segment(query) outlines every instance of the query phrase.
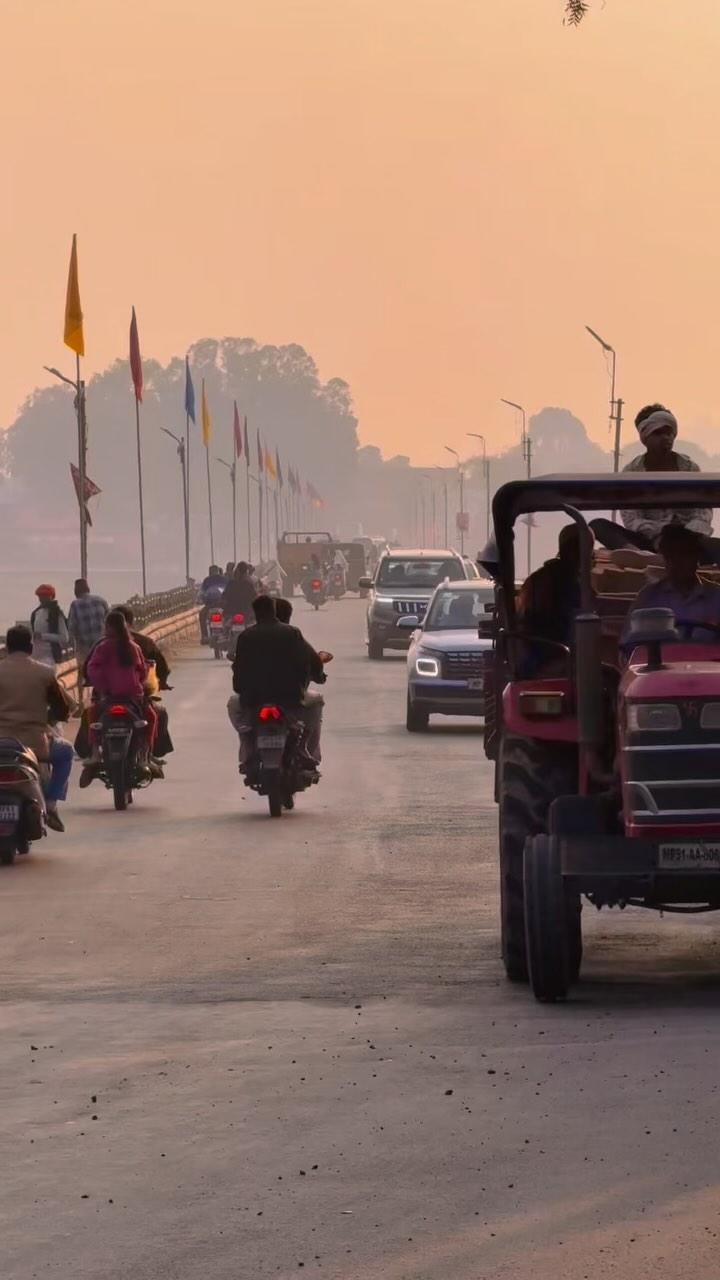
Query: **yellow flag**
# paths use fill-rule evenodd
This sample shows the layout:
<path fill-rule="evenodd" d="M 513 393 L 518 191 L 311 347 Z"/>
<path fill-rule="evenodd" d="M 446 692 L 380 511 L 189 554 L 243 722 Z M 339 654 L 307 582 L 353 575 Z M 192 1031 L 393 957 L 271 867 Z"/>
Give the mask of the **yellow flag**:
<path fill-rule="evenodd" d="M 267 448 L 265 448 L 264 455 L 265 471 L 274 481 L 277 477 L 277 473 L 274 461 L 271 454 Z"/>
<path fill-rule="evenodd" d="M 78 278 L 77 237 L 73 235 L 71 254 L 67 287 L 64 328 L 64 343 L 79 356 L 85 356 L 84 345 L 83 316 L 80 299 Z"/>
<path fill-rule="evenodd" d="M 209 447 L 211 428 L 211 421 L 207 401 L 205 386 L 205 380 L 202 378 L 201 409 L 201 417 L 203 442 L 206 447 Z"/>

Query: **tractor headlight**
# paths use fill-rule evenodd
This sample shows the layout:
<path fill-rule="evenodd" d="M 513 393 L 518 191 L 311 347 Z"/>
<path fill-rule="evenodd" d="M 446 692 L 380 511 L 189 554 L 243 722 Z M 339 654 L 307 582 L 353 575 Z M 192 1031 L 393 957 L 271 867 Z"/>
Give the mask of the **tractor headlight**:
<path fill-rule="evenodd" d="M 713 702 L 704 704 L 701 711 L 700 720 L 700 728 L 706 730 L 713 730 L 720 729 L 720 702 Z"/>
<path fill-rule="evenodd" d="M 440 666 L 438 658 L 421 649 L 419 652 L 415 662 L 416 674 L 427 677 L 437 677 L 440 673 Z"/>
<path fill-rule="evenodd" d="M 629 703 L 627 707 L 627 727 L 630 732 L 675 732 L 681 729 L 682 722 L 679 708 L 673 703 Z"/>

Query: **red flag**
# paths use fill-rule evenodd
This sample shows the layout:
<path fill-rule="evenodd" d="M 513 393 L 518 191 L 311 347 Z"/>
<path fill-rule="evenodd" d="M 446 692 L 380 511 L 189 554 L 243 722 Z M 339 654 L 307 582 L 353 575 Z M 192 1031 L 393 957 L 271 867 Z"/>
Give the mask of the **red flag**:
<path fill-rule="evenodd" d="M 84 484 L 84 495 L 86 520 L 89 526 L 93 525 L 87 505 L 88 500 L 93 497 L 99 495 L 102 491 L 86 474 Z M 80 496 L 81 490 L 79 469 L 72 463 L 70 463 L 71 474 L 78 502 L 80 504 Z"/>
<path fill-rule="evenodd" d="M 241 457 L 243 452 L 243 441 L 237 401 L 234 401 L 234 412 L 233 427 L 235 454 L 237 458 Z"/>
<path fill-rule="evenodd" d="M 129 350 L 130 367 L 136 400 L 142 403 L 143 393 L 143 373 L 135 308 L 133 307 L 130 327 Z"/>

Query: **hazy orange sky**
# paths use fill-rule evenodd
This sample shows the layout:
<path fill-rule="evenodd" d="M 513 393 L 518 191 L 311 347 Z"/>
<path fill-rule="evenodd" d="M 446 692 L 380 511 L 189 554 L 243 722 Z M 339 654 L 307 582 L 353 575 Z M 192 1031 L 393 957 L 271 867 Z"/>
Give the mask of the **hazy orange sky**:
<path fill-rule="evenodd" d="M 656 397 L 672 405 L 696 440 L 711 444 L 718 424 L 720 166 L 718 162 L 720 3 L 705 0 L 597 0 L 579 31 L 562 27 L 563 0 L 22 0 L 2 0 L 3 199 L 0 210 L 5 304 L 0 310 L 0 423 L 9 424 L 24 395 L 45 380 L 42 363 L 72 363 L 60 340 L 70 236 L 77 230 L 89 374 L 126 352 L 130 305 L 137 307 L 143 353 L 165 360 L 202 336 L 251 336 L 261 342 L 300 342 L 316 357 L 322 377 L 343 376 L 352 386 L 363 440 L 427 463 L 441 460 L 443 442 L 465 448 L 465 431 L 484 431 L 496 447 L 515 440 L 516 422 L 497 397 L 523 401 L 531 413 L 546 404 L 566 405 L 584 419 L 593 437 L 606 442 L 606 376 L 602 355 L 582 330 L 588 321 L 619 348 L 619 390 L 631 408 Z"/>

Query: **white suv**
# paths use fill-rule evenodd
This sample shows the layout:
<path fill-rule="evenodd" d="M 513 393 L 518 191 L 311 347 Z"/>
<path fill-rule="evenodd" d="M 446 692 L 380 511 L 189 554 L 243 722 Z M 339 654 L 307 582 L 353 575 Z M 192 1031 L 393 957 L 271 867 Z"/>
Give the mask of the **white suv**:
<path fill-rule="evenodd" d="M 429 602 L 437 586 L 447 579 L 451 582 L 479 578 L 478 570 L 469 558 L 453 550 L 413 550 L 397 549 L 386 552 L 380 559 L 373 579 L 365 578 L 360 580 L 360 587 L 370 590 L 367 612 L 367 635 L 368 657 L 372 660 L 382 659 L 385 649 L 408 650 L 412 632 L 422 621 Z"/>

